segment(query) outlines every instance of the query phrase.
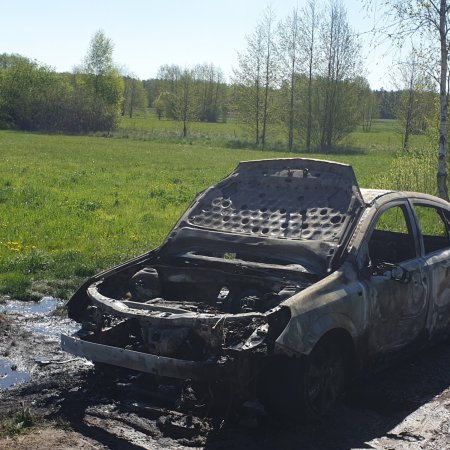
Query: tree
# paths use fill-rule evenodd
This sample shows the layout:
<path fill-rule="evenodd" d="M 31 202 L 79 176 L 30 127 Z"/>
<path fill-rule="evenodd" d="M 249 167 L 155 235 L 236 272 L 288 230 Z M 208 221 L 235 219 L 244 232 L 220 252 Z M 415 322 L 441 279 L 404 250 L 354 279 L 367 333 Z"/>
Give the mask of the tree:
<path fill-rule="evenodd" d="M 261 23 L 264 49 L 264 58 L 263 62 L 264 78 L 264 95 L 262 121 L 261 144 L 263 149 L 265 148 L 266 140 L 267 126 L 269 115 L 269 94 L 274 86 L 276 79 L 277 64 L 276 57 L 277 51 L 274 36 L 274 25 L 275 17 L 272 9 L 268 7 Z"/>
<path fill-rule="evenodd" d="M 147 98 L 147 106 L 150 107 L 156 106 L 154 104 L 158 96 L 163 89 L 161 87 L 162 83 L 161 80 L 157 79 L 149 79 L 143 81 L 143 85 L 146 92 Z"/>
<path fill-rule="evenodd" d="M 163 116 L 170 119 L 185 121 L 179 117 L 188 115 L 187 123 L 191 121 L 199 121 L 216 122 L 220 119 L 225 121 L 227 112 L 226 105 L 227 89 L 221 69 L 211 64 L 198 64 L 193 69 L 185 68 L 175 65 L 163 65 L 158 69 L 158 80 L 149 80 L 146 85 L 155 89 L 151 96 L 154 98 L 153 105 L 160 120 Z M 183 101 L 185 106 L 181 107 Z"/>
<path fill-rule="evenodd" d="M 385 25 L 376 31 L 383 33 L 396 41 L 403 41 L 407 37 L 418 37 L 423 43 L 428 42 L 430 47 L 426 53 L 428 57 L 423 60 L 439 85 L 440 104 L 437 175 L 437 190 L 440 197 L 448 200 L 447 172 L 448 124 L 448 88 L 449 80 L 448 64 L 450 41 L 450 2 L 446 0 L 387 0 L 385 3 L 387 7 L 386 17 L 384 21 Z M 370 6 L 373 2 L 367 0 L 365 3 Z"/>
<path fill-rule="evenodd" d="M 307 96 L 307 109 L 306 132 L 306 148 L 311 151 L 312 130 L 313 122 L 313 83 L 316 67 L 317 40 L 316 33 L 320 20 L 320 14 L 317 9 L 317 3 L 313 0 L 309 0 L 308 4 L 301 10 L 302 23 L 301 27 L 303 35 L 304 54 L 305 54 L 307 62 L 307 75 L 308 79 Z"/>
<path fill-rule="evenodd" d="M 379 118 L 384 119 L 395 119 L 395 109 L 398 102 L 399 92 L 397 91 L 387 91 L 382 89 L 373 91 L 376 98 L 377 103 L 379 110 Z"/>
<path fill-rule="evenodd" d="M 179 87 L 175 100 L 175 106 L 174 110 L 175 114 L 175 119 L 181 121 L 183 125 L 183 137 L 187 137 L 188 133 L 188 123 L 198 118 L 198 107 L 195 88 L 194 74 L 192 70 L 184 69 L 181 75 Z"/>
<path fill-rule="evenodd" d="M 48 67 L 17 55 L 0 55 L 0 121 L 3 126 L 34 131 L 65 131 L 69 125 L 68 117 L 70 113 L 71 87 L 67 74 L 57 74 Z"/>
<path fill-rule="evenodd" d="M 0 122 L 2 126 L 11 127 L 25 130 L 59 132 L 82 132 L 104 130 L 111 130 L 117 123 L 122 91 L 122 80 L 113 68 L 110 73 L 104 73 L 97 75 L 80 71 L 73 74 L 66 73 L 58 74 L 46 66 L 18 55 L 0 55 Z"/>
<path fill-rule="evenodd" d="M 199 97 L 199 112 L 198 117 L 200 121 L 213 122 L 217 122 L 220 116 L 224 121 L 225 117 L 225 102 L 226 92 L 223 73 L 220 68 L 216 67 L 212 64 L 204 64 L 200 65 L 197 65 L 194 69 L 195 78 L 198 89 Z"/>
<path fill-rule="evenodd" d="M 132 77 L 128 76 L 124 78 L 124 96 L 122 104 L 122 115 L 128 114 L 132 119 L 135 108 L 145 108 L 147 105 L 147 94 L 141 81 Z"/>
<path fill-rule="evenodd" d="M 159 94 L 154 103 L 154 104 L 159 121 L 163 116 L 170 119 L 175 119 L 175 110 L 176 96 L 170 92 L 164 91 Z"/>
<path fill-rule="evenodd" d="M 279 24 L 279 44 L 281 59 L 283 65 L 282 72 L 283 72 L 288 95 L 288 113 L 287 117 L 288 133 L 288 149 L 292 152 L 294 141 L 294 133 L 296 114 L 296 78 L 300 70 L 301 62 L 301 56 L 300 52 L 301 46 L 301 25 L 298 10 L 295 8 L 289 16 Z"/>
<path fill-rule="evenodd" d="M 435 105 L 436 95 L 433 91 L 431 81 L 428 75 L 424 71 L 418 54 L 413 48 L 408 56 L 405 60 L 399 62 L 395 74 L 395 83 L 398 89 L 398 99 L 395 109 L 396 117 L 402 126 L 403 142 L 403 148 L 406 152 L 409 148 L 409 141 L 411 135 L 425 132 L 428 126 L 436 117 L 436 110 Z"/>
<path fill-rule="evenodd" d="M 91 39 L 88 52 L 84 60 L 84 71 L 91 74 L 98 75 L 107 75 L 113 71 L 114 67 L 112 55 L 113 55 L 113 42 L 108 38 L 106 36 L 102 30 L 98 30 Z"/>
<path fill-rule="evenodd" d="M 242 119 L 252 124 L 255 132 L 255 145 L 261 145 L 264 149 L 266 142 L 267 128 L 270 117 L 270 104 L 272 100 L 271 96 L 277 80 L 276 73 L 277 69 L 275 36 L 274 23 L 275 19 L 273 11 L 268 7 L 263 18 L 257 25 L 253 34 L 247 37 L 247 49 L 245 53 L 238 53 L 238 61 L 239 67 L 234 72 L 234 78 L 239 93 L 236 97 L 239 102 L 237 106 Z"/>
<path fill-rule="evenodd" d="M 255 138 L 255 145 L 259 146 L 260 138 L 261 110 L 262 98 L 262 89 L 261 91 L 262 80 L 263 40 L 261 27 L 258 25 L 252 35 L 246 37 L 247 43 L 247 51 L 244 53 L 238 53 L 238 60 L 239 68 L 234 71 L 234 79 L 236 86 L 236 91 L 234 97 L 237 101 L 236 106 L 242 121 L 249 123 L 253 126 Z"/>
<path fill-rule="evenodd" d="M 358 87 L 358 98 L 357 102 L 359 111 L 359 117 L 363 132 L 370 132 L 373 119 L 378 115 L 377 99 L 375 95 L 371 89 L 369 83 L 365 78 L 361 77 L 357 77 L 355 81 Z"/>
<path fill-rule="evenodd" d="M 0 54 L 0 70 L 3 69 L 8 69 L 20 63 L 29 63 L 30 61 L 29 59 L 20 55 L 16 54 L 12 54 L 2 53 L 4 54 Z"/>
<path fill-rule="evenodd" d="M 347 22 L 346 11 L 342 4 L 336 1 L 331 1 L 328 7 L 322 31 L 322 57 L 324 64 L 320 81 L 322 95 L 321 108 L 322 112 L 319 125 L 321 134 L 320 145 L 322 150 L 327 151 L 346 134 L 353 130 L 356 122 L 356 111 L 354 98 L 355 86 L 352 82 L 356 75 L 356 69 L 360 67 L 361 63 L 359 59 L 359 45 Z"/>
<path fill-rule="evenodd" d="M 180 66 L 172 64 L 173 65 L 162 65 L 159 69 L 157 75 L 157 79 L 162 81 L 160 89 L 165 90 L 169 92 L 176 93 L 178 84 L 182 74 L 183 70 Z"/>
<path fill-rule="evenodd" d="M 85 94 L 84 100 L 86 103 L 85 107 L 89 112 L 89 120 L 91 124 L 89 128 L 97 130 L 105 130 L 109 131 L 116 128 L 118 123 L 121 107 L 124 88 L 123 81 L 113 63 L 112 55 L 113 45 L 110 39 L 106 37 L 102 31 L 96 32 L 91 40 L 89 48 L 83 64 L 76 75 L 75 83 L 82 87 Z"/>
<path fill-rule="evenodd" d="M 396 110 L 396 116 L 403 126 L 403 148 L 406 152 L 409 148 L 409 143 L 410 135 L 416 131 L 419 119 L 421 106 L 419 102 L 419 92 L 424 88 L 423 77 L 416 52 L 413 49 L 407 59 L 398 65 L 398 80 L 400 95 Z"/>
<path fill-rule="evenodd" d="M 155 104 L 159 118 L 164 115 L 168 118 L 182 122 L 183 130 L 183 137 L 187 137 L 189 129 L 189 123 L 199 118 L 199 99 L 194 70 L 186 68 L 183 69 L 175 65 L 165 65 L 160 68 L 158 72 L 158 76 L 161 81 L 161 87 L 166 89 L 158 95 Z"/>

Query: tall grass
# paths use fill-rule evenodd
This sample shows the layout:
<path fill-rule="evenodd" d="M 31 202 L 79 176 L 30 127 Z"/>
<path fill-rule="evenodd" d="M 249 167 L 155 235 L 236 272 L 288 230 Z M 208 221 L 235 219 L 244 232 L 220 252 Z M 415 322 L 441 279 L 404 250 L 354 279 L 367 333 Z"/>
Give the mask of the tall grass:
<path fill-rule="evenodd" d="M 409 191 L 417 191 L 435 195 L 437 190 L 436 180 L 437 166 L 438 161 L 436 153 L 429 149 L 423 149 L 398 154 L 388 169 L 377 176 L 374 181 L 378 188 Z"/>

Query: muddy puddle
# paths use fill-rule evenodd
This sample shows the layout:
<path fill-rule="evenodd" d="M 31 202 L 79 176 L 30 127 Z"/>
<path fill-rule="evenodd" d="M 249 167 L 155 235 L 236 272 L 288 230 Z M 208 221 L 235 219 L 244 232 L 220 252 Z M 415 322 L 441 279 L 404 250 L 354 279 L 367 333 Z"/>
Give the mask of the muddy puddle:
<path fill-rule="evenodd" d="M 51 297 L 44 297 L 38 302 L 29 302 L 13 300 L 9 300 L 4 304 L 0 305 L 0 314 L 6 316 L 6 323 L 14 323 L 16 332 L 12 336 L 12 340 L 0 341 L 0 392 L 7 390 L 35 378 L 35 372 L 50 364 L 62 364 L 69 355 L 61 355 L 53 349 L 56 344 L 59 349 L 59 342 L 61 333 L 70 334 L 74 333 L 79 327 L 76 323 L 64 316 L 64 301 Z M 24 344 L 26 340 L 31 348 L 20 350 Z M 33 355 L 34 352 L 40 352 Z"/>
<path fill-rule="evenodd" d="M 7 358 L 0 358 L 0 390 L 9 389 L 20 383 L 31 380 L 31 375 L 27 372 L 18 370 L 17 366 L 14 362 Z"/>
<path fill-rule="evenodd" d="M 36 314 L 40 315 L 43 314 L 47 314 L 56 310 L 57 307 L 63 304 L 62 301 L 52 297 L 44 297 L 38 302 L 28 302 L 13 300 L 7 301 L 6 305 L 0 305 L 0 313 L 13 314 L 25 314 L 23 315 Z"/>
<path fill-rule="evenodd" d="M 68 334 L 72 334 L 80 328 L 76 323 L 64 316 L 64 313 L 58 314 L 58 310 L 64 307 L 64 301 L 51 297 L 44 297 L 38 302 L 28 302 L 13 300 L 7 301 L 4 305 L 0 305 L 0 313 L 18 316 L 26 330 L 36 334 L 59 340 L 61 333 Z"/>

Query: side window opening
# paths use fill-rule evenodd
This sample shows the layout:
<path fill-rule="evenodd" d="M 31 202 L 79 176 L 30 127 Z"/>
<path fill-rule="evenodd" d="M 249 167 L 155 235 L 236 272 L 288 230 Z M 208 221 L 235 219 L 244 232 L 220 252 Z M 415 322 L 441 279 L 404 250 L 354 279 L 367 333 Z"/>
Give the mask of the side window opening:
<path fill-rule="evenodd" d="M 416 204 L 414 206 L 414 210 L 417 216 L 423 239 L 425 253 L 428 254 L 438 250 L 450 247 L 449 234 L 449 214 L 448 212 L 432 206 Z"/>
<path fill-rule="evenodd" d="M 414 238 L 407 220 L 404 208 L 400 206 L 395 206 L 383 212 L 378 219 L 369 241 L 369 256 L 373 266 L 383 263 L 387 263 L 396 264 L 416 257 L 416 250 Z"/>

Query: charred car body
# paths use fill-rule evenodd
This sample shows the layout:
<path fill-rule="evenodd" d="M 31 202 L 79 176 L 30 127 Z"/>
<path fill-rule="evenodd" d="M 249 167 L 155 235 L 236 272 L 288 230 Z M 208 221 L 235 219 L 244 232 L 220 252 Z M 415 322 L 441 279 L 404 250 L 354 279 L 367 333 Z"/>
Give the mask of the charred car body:
<path fill-rule="evenodd" d="M 324 413 L 343 390 L 346 381 L 362 370 L 389 359 L 397 353 L 446 335 L 450 327 L 450 277 L 449 204 L 435 197 L 423 194 L 359 189 L 353 170 L 349 165 L 309 159 L 277 159 L 240 163 L 233 173 L 216 185 L 199 194 L 160 247 L 124 264 L 99 274 L 87 281 L 68 302 L 69 316 L 83 325 L 75 336 L 62 336 L 62 346 L 66 351 L 96 361 L 172 378 L 227 384 L 236 392 L 246 393 L 253 386 L 268 408 L 298 409 L 311 416 Z"/>

